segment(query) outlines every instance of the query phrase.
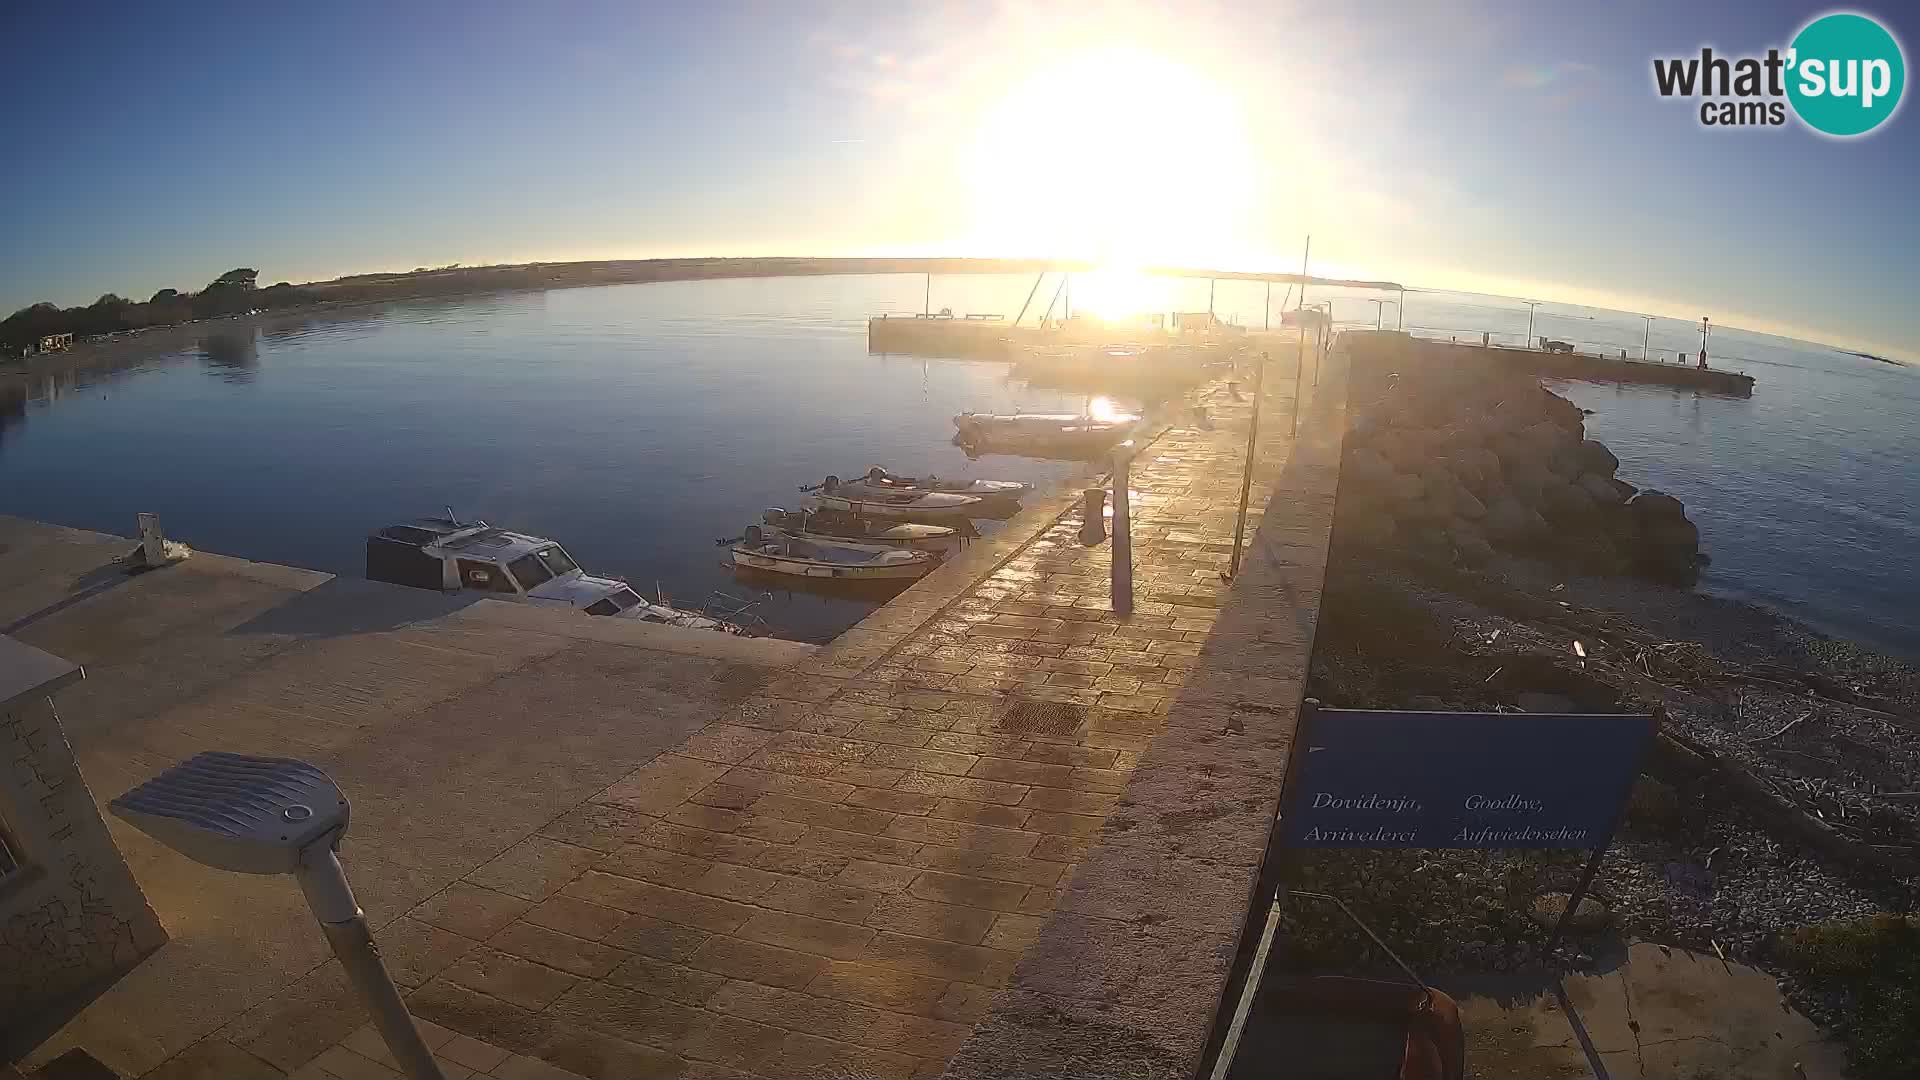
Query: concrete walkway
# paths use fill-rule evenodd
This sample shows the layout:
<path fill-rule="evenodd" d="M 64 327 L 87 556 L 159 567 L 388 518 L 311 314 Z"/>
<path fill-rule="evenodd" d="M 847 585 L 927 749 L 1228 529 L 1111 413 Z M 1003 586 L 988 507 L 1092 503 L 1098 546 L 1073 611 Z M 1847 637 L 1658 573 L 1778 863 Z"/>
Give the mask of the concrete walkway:
<path fill-rule="evenodd" d="M 88 678 L 60 692 L 55 702 L 92 794 L 101 803 L 204 747 L 302 757 L 327 769 L 352 798 L 353 816 L 342 857 L 397 975 L 416 986 L 454 936 L 408 914 L 466 877 L 521 892 L 531 868 L 491 866 L 501 853 L 752 693 L 770 672 L 811 656 L 813 647 L 646 627 L 493 601 L 465 604 L 430 593 L 199 553 L 177 565 L 128 578 L 113 563 L 134 541 L 0 517 L 0 621 L 20 640 L 83 664 Z M 296 1067 L 364 1022 L 292 880 L 220 873 L 190 862 L 108 817 L 113 835 L 171 940 L 51 1038 L 32 1061 L 80 1046 L 124 1075 L 139 1076 L 214 1032 L 271 1066 Z M 592 862 L 599 853 L 556 844 L 542 853 L 556 875 Z M 38 1039 L 64 1016 L 0 1024 L 9 1037 Z"/>

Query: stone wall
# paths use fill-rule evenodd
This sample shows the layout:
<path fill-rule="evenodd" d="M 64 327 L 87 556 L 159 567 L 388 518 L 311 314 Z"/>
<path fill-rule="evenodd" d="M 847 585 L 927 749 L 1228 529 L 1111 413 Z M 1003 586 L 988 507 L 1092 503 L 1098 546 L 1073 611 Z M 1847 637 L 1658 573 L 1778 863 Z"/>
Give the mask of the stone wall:
<path fill-rule="evenodd" d="M 23 1053 L 34 1039 L 83 1002 L 74 1000 L 104 986 L 163 944 L 167 937 L 116 847 L 80 773 L 50 697 L 51 690 L 79 673 L 76 667 L 2 637 L 6 660 L 35 664 L 36 676 L 16 695 L 0 703 L 0 825 L 20 866 L 0 882 L 0 1039 L 0 1059 Z M 47 680 L 40 673 L 63 672 Z"/>

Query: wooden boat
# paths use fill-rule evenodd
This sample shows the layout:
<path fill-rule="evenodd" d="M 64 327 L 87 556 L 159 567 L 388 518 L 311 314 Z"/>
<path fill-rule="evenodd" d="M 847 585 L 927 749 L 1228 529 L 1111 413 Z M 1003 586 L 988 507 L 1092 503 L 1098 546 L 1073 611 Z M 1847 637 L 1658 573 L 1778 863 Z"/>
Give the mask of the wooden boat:
<path fill-rule="evenodd" d="M 849 581 L 918 579 L 932 570 L 938 561 L 926 552 L 815 537 L 803 539 L 783 532 L 762 530 L 758 525 L 747 527 L 743 540 L 731 547 L 734 566 L 807 578 L 829 578 Z"/>
<path fill-rule="evenodd" d="M 689 628 L 740 634 L 749 633 L 740 623 L 648 600 L 622 580 L 589 575 L 553 540 L 492 527 L 483 521 L 462 522 L 449 518 L 422 518 L 381 529 L 366 540 L 366 576 L 371 580 L 448 592 L 468 590 L 486 594 L 486 598 L 577 609 L 591 615 L 623 618 Z"/>
<path fill-rule="evenodd" d="M 815 502 L 820 509 L 862 516 L 916 520 L 965 517 L 980 509 L 984 501 L 976 496 L 944 492 L 912 491 L 843 491 L 839 477 L 830 475 L 817 489 L 803 489 L 817 492 Z"/>
<path fill-rule="evenodd" d="M 775 507 L 763 511 L 762 524 L 766 529 L 805 539 L 817 538 L 932 552 L 939 556 L 955 550 L 966 536 L 979 535 L 967 521 L 960 519 L 961 528 L 950 525 L 939 525 L 860 517 L 832 512 L 793 511 Z"/>
<path fill-rule="evenodd" d="M 1047 455 L 1099 453 L 1122 440 L 1138 418 L 1130 417 L 1102 420 L 1074 414 L 989 414 L 963 413 L 952 418 L 956 429 L 955 442 L 970 451 L 989 450 L 1013 453 L 1031 450 Z"/>
<path fill-rule="evenodd" d="M 878 494 L 909 491 L 953 493 L 972 496 L 986 500 L 1016 501 L 1032 489 L 1033 485 L 1015 481 L 976 479 L 948 479 L 935 476 L 915 477 L 895 474 L 876 464 L 861 478 L 839 483 L 840 490 L 847 493 Z"/>

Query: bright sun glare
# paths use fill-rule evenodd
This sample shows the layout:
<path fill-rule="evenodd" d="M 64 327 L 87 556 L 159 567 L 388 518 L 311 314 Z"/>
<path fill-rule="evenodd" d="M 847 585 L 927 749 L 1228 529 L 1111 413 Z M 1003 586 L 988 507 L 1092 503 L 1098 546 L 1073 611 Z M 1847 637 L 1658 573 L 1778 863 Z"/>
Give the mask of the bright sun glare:
<path fill-rule="evenodd" d="M 983 113 L 975 143 L 971 179 L 975 202 L 976 241 L 982 249 L 1091 259 L 1109 267 L 1179 263 L 1208 264 L 1231 258 L 1246 241 L 1255 175 L 1254 155 L 1233 96 L 1199 72 L 1152 52 L 1135 48 L 1111 48 L 1083 53 L 1031 76 Z M 1110 288 L 1074 305 L 1114 316 L 1143 297 L 1126 297 L 1125 274 L 1117 272 Z"/>

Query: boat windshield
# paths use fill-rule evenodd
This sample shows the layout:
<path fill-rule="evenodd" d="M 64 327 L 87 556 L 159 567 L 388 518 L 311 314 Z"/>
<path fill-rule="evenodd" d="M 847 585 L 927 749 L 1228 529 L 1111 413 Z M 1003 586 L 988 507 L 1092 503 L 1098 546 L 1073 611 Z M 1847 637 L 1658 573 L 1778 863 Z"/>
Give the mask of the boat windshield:
<path fill-rule="evenodd" d="M 530 553 L 510 562 L 509 568 L 524 590 L 530 590 L 537 587 L 556 576 L 535 553 Z"/>
<path fill-rule="evenodd" d="M 579 569 L 578 564 L 558 545 L 542 549 L 538 553 L 541 558 L 551 570 L 554 576 L 561 576 Z"/>
<path fill-rule="evenodd" d="M 629 588 L 622 588 L 586 607 L 588 612 L 595 615 L 615 615 L 642 603 L 641 598 Z"/>

